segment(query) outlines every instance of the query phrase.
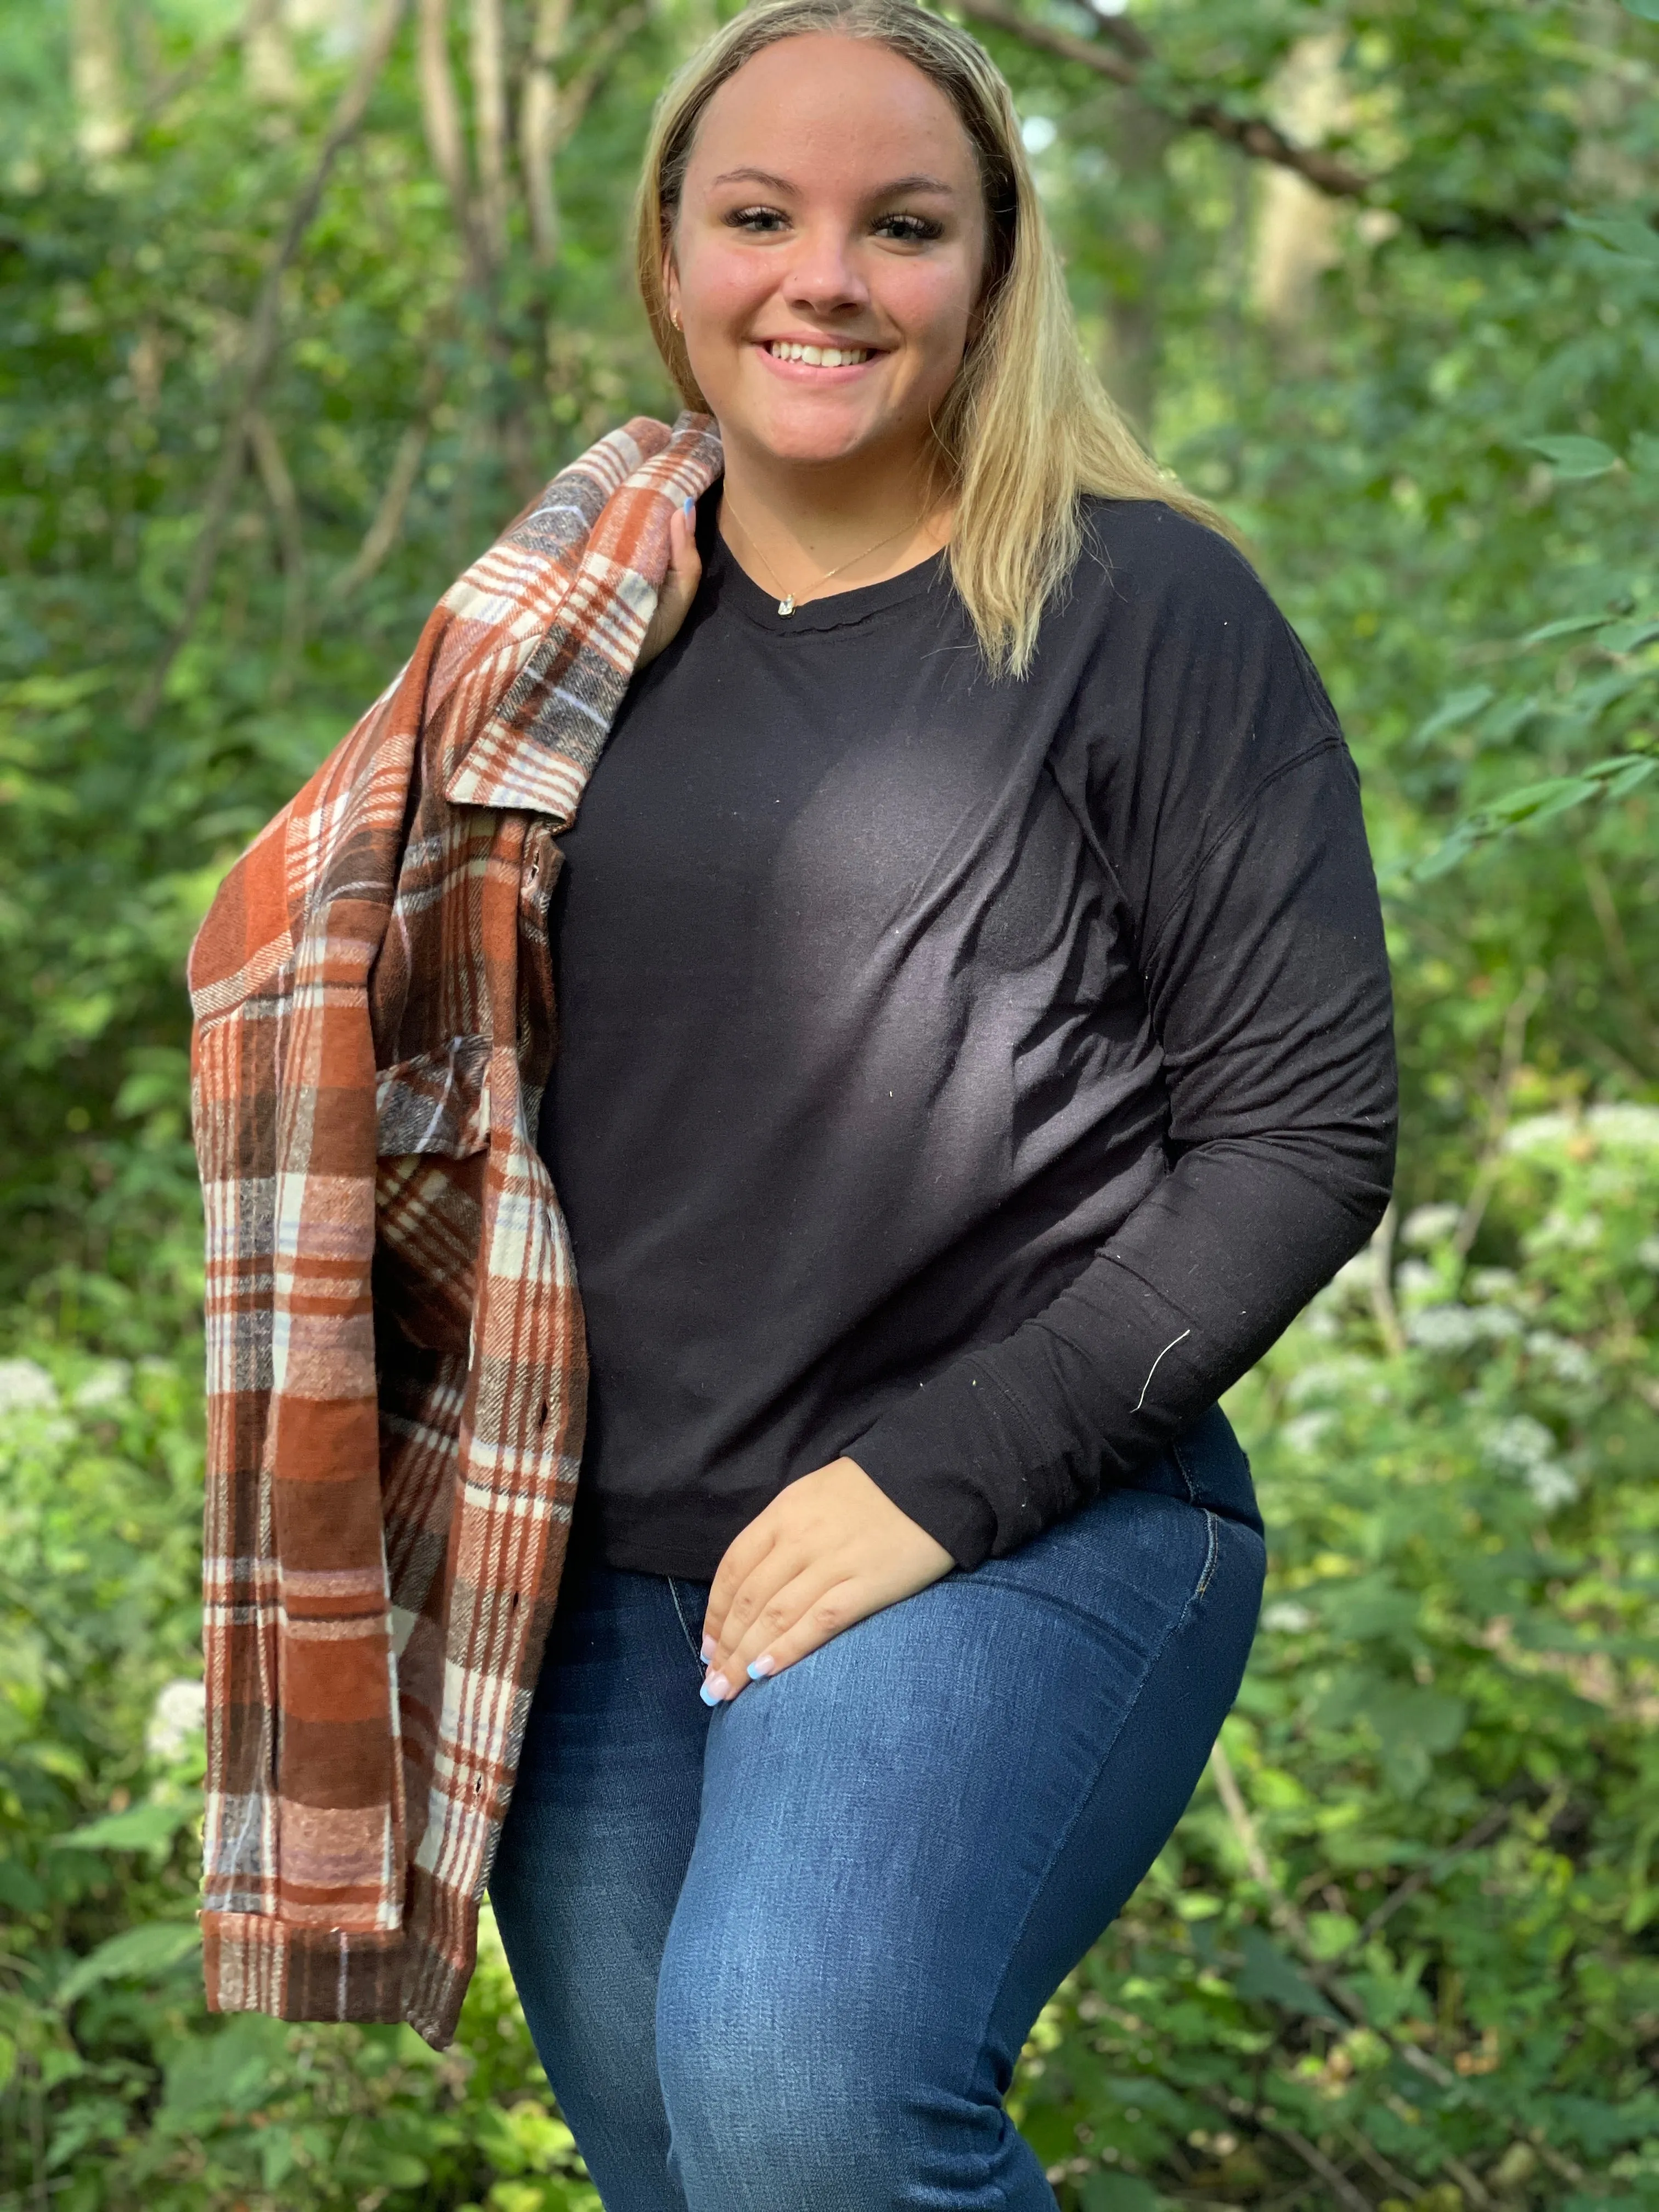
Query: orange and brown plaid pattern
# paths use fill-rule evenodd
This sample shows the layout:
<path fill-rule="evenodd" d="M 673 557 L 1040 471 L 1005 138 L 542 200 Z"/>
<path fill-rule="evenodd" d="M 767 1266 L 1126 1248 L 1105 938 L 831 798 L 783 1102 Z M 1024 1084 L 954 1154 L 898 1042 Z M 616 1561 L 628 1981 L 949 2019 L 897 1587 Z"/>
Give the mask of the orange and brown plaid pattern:
<path fill-rule="evenodd" d="M 635 419 L 566 469 L 439 603 L 407 667 L 227 877 L 191 951 L 194 1131 L 206 1202 L 209 1438 L 204 1577 L 208 1753 L 204 1927 L 210 2005 L 299 2019 L 406 2020 L 440 2048 L 451 2039 L 476 1954 L 477 1915 L 507 1801 L 563 1559 L 583 1434 L 586 1348 L 568 1240 L 534 1138 L 555 1039 L 545 915 L 568 825 L 633 670 L 666 567 L 670 507 L 707 489 L 721 463 L 709 419 L 687 414 L 673 427 Z"/>

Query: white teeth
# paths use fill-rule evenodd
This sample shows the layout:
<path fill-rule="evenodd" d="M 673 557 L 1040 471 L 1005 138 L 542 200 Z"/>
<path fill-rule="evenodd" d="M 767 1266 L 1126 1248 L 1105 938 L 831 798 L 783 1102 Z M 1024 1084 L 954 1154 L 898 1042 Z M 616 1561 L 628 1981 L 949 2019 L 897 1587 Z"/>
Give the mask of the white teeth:
<path fill-rule="evenodd" d="M 829 367 L 859 365 L 869 358 L 868 349 L 825 347 L 781 341 L 769 342 L 768 349 L 775 358 Z"/>

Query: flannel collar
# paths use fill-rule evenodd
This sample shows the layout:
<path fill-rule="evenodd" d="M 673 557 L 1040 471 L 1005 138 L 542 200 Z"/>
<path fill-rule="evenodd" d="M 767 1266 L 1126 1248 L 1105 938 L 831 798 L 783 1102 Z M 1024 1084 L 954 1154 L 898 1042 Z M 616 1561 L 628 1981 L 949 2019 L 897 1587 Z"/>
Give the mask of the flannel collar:
<path fill-rule="evenodd" d="M 651 454 L 624 433 L 612 434 L 588 459 L 605 454 L 620 479 L 610 489 L 551 623 L 494 711 L 463 738 L 443 781 L 443 795 L 451 803 L 549 816 L 555 830 L 568 826 L 621 705 L 667 570 L 670 514 L 687 498 L 700 499 L 722 471 L 721 445 L 712 416 L 687 410 L 679 416 L 662 447 Z M 569 517 L 550 507 L 526 518 L 532 531 L 544 514 L 550 532 L 568 532 Z M 557 498 L 562 477 L 549 491 Z"/>

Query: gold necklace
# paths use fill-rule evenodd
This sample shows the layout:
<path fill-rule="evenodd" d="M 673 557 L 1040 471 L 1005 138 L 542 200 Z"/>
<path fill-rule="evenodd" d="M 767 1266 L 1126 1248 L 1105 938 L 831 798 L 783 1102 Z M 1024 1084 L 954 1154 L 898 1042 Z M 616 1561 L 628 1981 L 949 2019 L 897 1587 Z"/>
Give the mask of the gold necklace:
<path fill-rule="evenodd" d="M 920 515 L 908 523 L 899 527 L 836 566 L 825 571 L 805 588 L 809 594 L 833 578 L 908 530 L 915 529 L 922 519 Z M 728 494 L 723 495 L 723 506 L 737 524 L 775 585 L 781 581 L 753 535 L 731 507 Z M 792 616 L 799 603 L 796 593 L 786 589 L 776 605 L 779 616 Z"/>

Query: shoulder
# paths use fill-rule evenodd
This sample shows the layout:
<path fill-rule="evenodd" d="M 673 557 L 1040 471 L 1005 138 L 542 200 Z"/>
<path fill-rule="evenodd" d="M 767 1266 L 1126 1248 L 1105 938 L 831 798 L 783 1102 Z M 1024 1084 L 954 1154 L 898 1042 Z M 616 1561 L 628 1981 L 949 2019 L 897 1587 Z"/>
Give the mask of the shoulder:
<path fill-rule="evenodd" d="M 1218 531 L 1160 501 L 1088 497 L 1082 501 L 1083 549 L 1073 581 L 1081 591 L 1117 602 L 1194 615 L 1212 608 L 1247 610 L 1264 619 L 1284 620 L 1258 574 L 1244 555 Z"/>
<path fill-rule="evenodd" d="M 1162 501 L 1089 497 L 1083 507 L 1084 547 L 1070 582 L 1071 617 L 1089 638 L 1097 659 L 1122 678 L 1133 672 L 1231 691 L 1240 703 L 1265 690 L 1285 709 L 1298 710 L 1334 739 L 1340 736 L 1335 711 L 1305 647 L 1247 556 L 1218 531 Z"/>

